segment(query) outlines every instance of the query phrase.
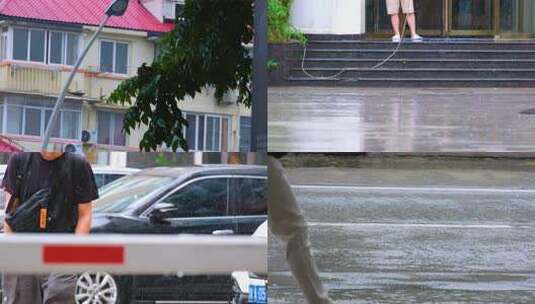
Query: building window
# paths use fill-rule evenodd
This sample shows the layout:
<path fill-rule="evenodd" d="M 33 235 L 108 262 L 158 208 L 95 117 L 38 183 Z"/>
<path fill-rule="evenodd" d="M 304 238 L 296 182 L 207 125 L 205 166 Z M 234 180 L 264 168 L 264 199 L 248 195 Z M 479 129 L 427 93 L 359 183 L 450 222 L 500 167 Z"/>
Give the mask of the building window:
<path fill-rule="evenodd" d="M 211 151 L 221 151 L 220 146 L 220 142 L 221 138 L 220 134 L 222 134 L 221 129 L 220 131 L 221 123 L 221 118 L 217 117 L 207 117 L 206 140 L 206 150 Z"/>
<path fill-rule="evenodd" d="M 124 114 L 115 112 L 103 111 L 97 111 L 97 143 L 107 145 L 126 146 L 126 135 L 123 130 Z"/>
<path fill-rule="evenodd" d="M 61 64 L 73 66 L 75 64 L 78 57 L 79 47 L 79 37 L 77 34 L 58 32 L 50 32 L 49 39 L 49 53 L 50 51 L 49 59 L 49 63 L 54 64 Z"/>
<path fill-rule="evenodd" d="M 230 134 L 231 130 L 229 117 L 214 115 L 187 113 L 186 118 L 188 125 L 185 132 L 185 137 L 188 143 L 190 150 L 195 151 L 211 151 L 216 152 L 225 151 L 229 151 Z"/>
<path fill-rule="evenodd" d="M 45 31 L 39 30 L 30 30 L 30 61 L 37 62 L 44 62 L 45 60 Z"/>
<path fill-rule="evenodd" d="M 78 138 L 78 134 L 81 134 L 77 123 L 79 120 L 79 114 L 75 112 L 69 111 L 64 111 L 62 114 L 62 123 L 63 121 L 62 136 L 64 138 Z"/>
<path fill-rule="evenodd" d="M 32 29 L 14 28 L 13 33 L 13 59 L 18 60 L 36 62 L 45 62 L 45 50 L 46 32 L 43 30 Z"/>
<path fill-rule="evenodd" d="M 6 123 L 1 125 L 2 133 L 19 135 L 38 136 L 44 135 L 45 130 L 51 116 L 53 109 L 50 102 L 37 100 L 32 98 L 24 98 L 15 97 L 8 98 L 1 108 L 6 107 L 5 111 L 0 112 L 1 121 Z M 56 138 L 79 140 L 80 130 L 81 122 L 81 107 L 77 105 L 69 105 L 60 111 L 56 124 L 52 130 L 51 137 Z"/>
<path fill-rule="evenodd" d="M 52 32 L 50 36 L 50 57 L 49 59 L 50 63 L 57 64 L 62 64 L 63 62 L 63 50 L 64 38 L 62 33 L 56 32 Z"/>
<path fill-rule="evenodd" d="M 13 31 L 13 59 L 18 60 L 28 60 L 28 43 L 29 34 L 27 29 L 21 29 L 15 28 Z"/>
<path fill-rule="evenodd" d="M 104 72 L 122 74 L 127 74 L 128 56 L 128 44 L 112 41 L 101 41 L 100 58 L 100 71 Z"/>
<path fill-rule="evenodd" d="M 22 134 L 22 122 L 23 108 L 18 106 L 12 106 L 8 105 L 7 108 L 7 117 L 6 115 L 7 123 L 7 131 L 5 131 L 9 134 Z"/>
<path fill-rule="evenodd" d="M 40 136 L 41 134 L 41 116 L 43 110 L 38 108 L 24 108 L 23 110 L 25 122 L 24 125 L 24 134 L 27 135 Z"/>
<path fill-rule="evenodd" d="M 251 149 L 251 145 L 250 141 L 251 137 L 251 124 L 252 120 L 251 117 L 247 117 L 244 116 L 240 117 L 240 152 L 249 152 Z"/>
<path fill-rule="evenodd" d="M 78 57 L 79 49 L 79 35 L 75 33 L 71 33 L 52 31 L 48 31 L 36 29 L 13 28 L 13 59 L 16 60 L 56 64 L 74 65 Z"/>
<path fill-rule="evenodd" d="M 74 66 L 79 56 L 79 35 L 75 34 L 63 34 L 65 35 L 66 45 L 67 45 L 66 50 L 66 62 L 64 62 L 68 65 Z"/>
<path fill-rule="evenodd" d="M 7 59 L 7 36 L 8 38 L 7 31 L 4 29 L 3 28 L 0 32 L 0 60 L 4 60 Z"/>

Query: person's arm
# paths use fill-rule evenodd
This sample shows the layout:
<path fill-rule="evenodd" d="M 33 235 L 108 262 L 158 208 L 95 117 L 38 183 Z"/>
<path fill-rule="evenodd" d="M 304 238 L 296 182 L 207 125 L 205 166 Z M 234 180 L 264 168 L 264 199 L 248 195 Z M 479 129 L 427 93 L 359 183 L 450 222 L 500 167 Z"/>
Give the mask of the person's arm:
<path fill-rule="evenodd" d="M 78 221 L 75 230 L 75 234 L 80 235 L 89 234 L 91 229 L 92 215 L 92 202 L 98 198 L 98 191 L 91 166 L 85 159 L 76 159 L 74 170 L 77 178 L 74 184 L 75 199 L 74 203 L 77 204 L 78 212 Z"/>
<path fill-rule="evenodd" d="M 5 220 L 3 222 L 3 230 L 5 234 L 9 234 L 12 233 L 12 230 L 10 226 L 9 226 Z M 11 195 L 9 192 L 5 191 L 4 190 L 5 202 L 5 212 L 7 212 L 8 203 L 11 197 Z"/>
<path fill-rule="evenodd" d="M 79 234 L 80 235 L 85 234 L 89 234 L 90 232 L 92 217 L 92 206 L 91 201 L 87 203 L 79 204 L 78 207 L 78 221 L 76 227 L 75 234 Z"/>
<path fill-rule="evenodd" d="M 288 180 L 284 173 L 281 163 L 276 159 L 270 156 L 268 159 L 268 192 L 269 224 L 272 233 L 285 243 L 286 251 L 286 256 L 288 264 L 294 276 L 304 293 L 307 303 L 322 304 L 331 304 L 332 302 L 328 295 L 328 291 L 324 287 L 320 279 L 316 263 L 313 256 L 307 228 L 303 213 L 299 207 Z"/>
<path fill-rule="evenodd" d="M 18 170 L 19 160 L 23 155 L 29 155 L 22 153 L 16 153 L 11 156 L 8 162 L 6 170 L 0 186 L 2 188 L 0 191 L 4 191 L 5 205 L 5 209 L 4 218 L 2 222 L 4 233 L 8 234 L 14 232 L 11 228 L 5 221 L 5 216 L 7 213 L 8 206 L 10 201 L 12 197 L 12 193 L 16 192 L 17 184 L 17 174 Z"/>

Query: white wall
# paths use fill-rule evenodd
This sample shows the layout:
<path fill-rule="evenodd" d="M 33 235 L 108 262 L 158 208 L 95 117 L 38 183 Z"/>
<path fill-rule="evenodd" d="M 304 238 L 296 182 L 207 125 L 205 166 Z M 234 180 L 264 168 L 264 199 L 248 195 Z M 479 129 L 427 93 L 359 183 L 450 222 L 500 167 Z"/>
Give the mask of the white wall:
<path fill-rule="evenodd" d="M 161 22 L 163 22 L 163 15 L 164 3 L 163 5 L 164 0 L 141 0 L 141 3 Z"/>
<path fill-rule="evenodd" d="M 164 22 L 164 19 L 175 19 L 175 5 L 178 3 L 183 3 L 185 0 L 141 0 L 141 2 L 160 22 Z"/>
<path fill-rule="evenodd" d="M 365 0 L 294 0 L 291 12 L 291 24 L 305 33 L 328 34 L 361 34 L 365 33 Z"/>

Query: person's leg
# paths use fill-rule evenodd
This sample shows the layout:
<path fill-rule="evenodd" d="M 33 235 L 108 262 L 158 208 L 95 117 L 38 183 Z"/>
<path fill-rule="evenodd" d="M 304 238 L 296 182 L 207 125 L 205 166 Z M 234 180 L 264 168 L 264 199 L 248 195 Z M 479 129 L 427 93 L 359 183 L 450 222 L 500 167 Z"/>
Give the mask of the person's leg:
<path fill-rule="evenodd" d="M 279 161 L 272 157 L 268 157 L 268 197 L 269 219 L 270 231 L 285 243 L 286 253 L 287 260 L 292 272 L 303 292 L 308 303 L 326 304 L 331 303 L 326 291 L 323 287 L 318 274 L 317 267 L 311 252 L 311 247 L 308 235 L 307 227 L 302 212 L 298 206 L 288 181 L 283 172 L 283 168 Z"/>
<path fill-rule="evenodd" d="M 415 41 L 420 41 L 423 39 L 417 34 L 416 23 L 416 19 L 414 5 L 414 1 L 412 0 L 401 0 L 402 9 L 404 14 L 406 14 L 407 22 L 409 28 L 411 33 L 412 40 Z"/>
<path fill-rule="evenodd" d="M 38 276 L 32 275 L 3 274 L 2 285 L 3 301 L 0 301 L 4 304 L 40 303 L 42 303 L 42 295 Z"/>
<path fill-rule="evenodd" d="M 413 37 L 417 35 L 416 26 L 416 18 L 414 13 L 411 13 L 406 15 L 407 21 L 411 34 L 412 38 Z"/>
<path fill-rule="evenodd" d="M 392 27 L 394 32 L 395 36 L 400 36 L 400 21 L 399 14 L 394 14 L 390 15 Z"/>
<path fill-rule="evenodd" d="M 399 16 L 400 8 L 400 0 L 387 0 L 386 5 L 387 3 L 387 12 L 390 16 L 392 27 L 393 30 L 395 35 L 394 38 L 396 37 L 400 37 Z"/>
<path fill-rule="evenodd" d="M 44 278 L 42 283 L 43 295 L 43 304 L 71 304 L 75 303 L 75 295 L 77 276 L 70 274 L 50 274 Z"/>

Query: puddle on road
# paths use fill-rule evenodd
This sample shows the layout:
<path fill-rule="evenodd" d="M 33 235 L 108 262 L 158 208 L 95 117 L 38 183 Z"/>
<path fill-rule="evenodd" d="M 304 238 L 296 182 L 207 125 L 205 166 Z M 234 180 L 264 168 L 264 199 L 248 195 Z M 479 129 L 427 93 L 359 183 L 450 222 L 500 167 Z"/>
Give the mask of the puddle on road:
<path fill-rule="evenodd" d="M 392 151 L 400 152 L 425 151 L 529 151 L 535 150 L 535 117 L 531 115 L 522 115 L 518 113 L 534 107 L 535 90 L 485 89 L 403 89 L 400 93 L 398 89 L 381 88 L 379 92 L 369 89 L 364 89 L 357 94 L 354 89 L 342 88 L 338 89 L 296 88 L 271 88 L 269 98 L 270 107 L 269 116 L 269 139 L 271 151 L 335 152 L 369 152 Z"/>
<path fill-rule="evenodd" d="M 535 295 L 534 283 L 535 277 L 531 274 L 481 274 L 459 273 L 355 273 L 322 273 L 322 277 L 331 297 L 338 303 L 407 303 L 413 301 L 420 303 L 429 303 L 432 298 L 434 303 L 496 303 L 524 303 Z M 270 279 L 273 283 L 270 287 L 270 303 L 301 303 L 302 297 L 295 283 L 288 272 L 278 272 L 270 274 Z M 285 282 L 281 286 L 276 282 Z"/>

